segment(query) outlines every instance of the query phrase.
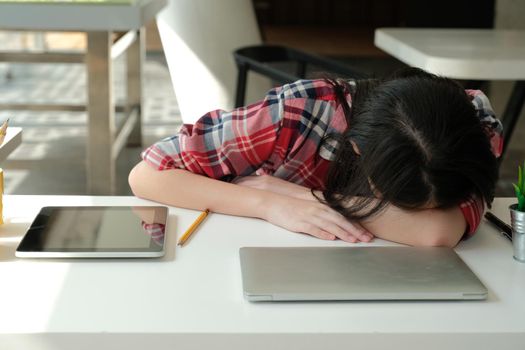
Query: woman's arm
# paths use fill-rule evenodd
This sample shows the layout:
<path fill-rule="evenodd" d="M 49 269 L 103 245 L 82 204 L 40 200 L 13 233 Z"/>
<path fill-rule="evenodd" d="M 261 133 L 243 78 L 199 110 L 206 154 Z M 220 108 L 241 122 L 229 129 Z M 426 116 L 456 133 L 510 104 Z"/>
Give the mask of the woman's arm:
<path fill-rule="evenodd" d="M 369 219 L 362 222 L 363 226 L 374 235 L 380 238 L 400 243 L 416 246 L 447 246 L 451 247 L 456 246 L 466 230 L 466 220 L 459 207 L 447 209 L 428 209 L 413 211 L 403 210 L 393 206 L 387 206 L 384 210 Z M 308 188 L 271 176 L 263 175 L 261 176 L 250 176 L 237 179 L 236 183 L 245 186 L 256 188 L 306 200 L 317 201 Z M 322 192 L 317 195 L 322 196 Z"/>
<path fill-rule="evenodd" d="M 363 226 L 375 235 L 380 238 L 414 246 L 443 246 L 454 247 L 459 242 L 466 230 L 467 224 L 464 216 L 458 206 L 448 209 L 425 209 L 414 211 L 403 210 L 393 206 L 388 205 L 384 210 L 370 218 L 362 222 Z"/>
<path fill-rule="evenodd" d="M 348 221 L 340 214 L 323 204 L 315 201 L 301 199 L 259 189 L 224 182 L 199 175 L 180 169 L 174 169 L 158 171 L 142 161 L 130 172 L 129 181 L 132 191 L 136 196 L 175 206 L 203 210 L 207 208 L 214 212 L 232 215 L 261 218 L 291 231 L 306 233 L 324 239 L 334 240 L 336 237 L 349 242 L 368 241 L 372 238 L 359 224 L 354 224 Z"/>

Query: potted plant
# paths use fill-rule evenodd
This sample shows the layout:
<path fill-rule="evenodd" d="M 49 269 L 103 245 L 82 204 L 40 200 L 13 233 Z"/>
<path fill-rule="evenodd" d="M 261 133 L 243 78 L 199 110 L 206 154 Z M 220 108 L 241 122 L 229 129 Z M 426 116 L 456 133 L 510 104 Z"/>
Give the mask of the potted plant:
<path fill-rule="evenodd" d="M 514 258 L 521 262 L 525 262 L 525 161 L 523 167 L 519 166 L 518 169 L 518 183 L 513 185 L 518 203 L 513 204 L 509 207 L 511 216 L 512 235 L 513 239 L 514 253 Z"/>

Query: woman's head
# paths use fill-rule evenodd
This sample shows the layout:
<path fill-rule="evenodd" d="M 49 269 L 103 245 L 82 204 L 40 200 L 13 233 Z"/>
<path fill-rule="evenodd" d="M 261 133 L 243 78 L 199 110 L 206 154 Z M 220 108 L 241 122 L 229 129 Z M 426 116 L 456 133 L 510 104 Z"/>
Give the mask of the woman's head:
<path fill-rule="evenodd" d="M 338 153 L 329 174 L 324 194 L 328 203 L 350 217 L 356 218 L 371 215 L 387 203 L 406 209 L 414 209 L 434 207 L 449 207 L 458 204 L 473 194 L 480 196 L 489 204 L 492 200 L 497 174 L 497 162 L 491 151 L 488 137 L 469 98 L 462 87 L 452 80 L 432 75 L 418 69 L 411 68 L 402 71 L 384 80 L 357 81 L 352 93 L 352 110 L 347 117 L 349 128 L 339 141 Z M 362 195 L 364 199 L 349 207 L 345 205 L 344 199 Z M 371 199 L 375 196 L 383 200 L 381 204 L 370 211 Z"/>

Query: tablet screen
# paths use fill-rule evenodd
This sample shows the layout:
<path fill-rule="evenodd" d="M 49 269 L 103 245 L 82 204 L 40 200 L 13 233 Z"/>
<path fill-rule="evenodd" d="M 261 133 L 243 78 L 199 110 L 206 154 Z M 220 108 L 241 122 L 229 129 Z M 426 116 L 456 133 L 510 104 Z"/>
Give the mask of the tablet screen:
<path fill-rule="evenodd" d="M 23 257 L 158 257 L 164 254 L 165 231 L 168 211 L 164 206 L 125 206 L 118 207 L 98 206 L 88 207 L 45 207 L 41 209 L 16 251 L 16 256 Z"/>

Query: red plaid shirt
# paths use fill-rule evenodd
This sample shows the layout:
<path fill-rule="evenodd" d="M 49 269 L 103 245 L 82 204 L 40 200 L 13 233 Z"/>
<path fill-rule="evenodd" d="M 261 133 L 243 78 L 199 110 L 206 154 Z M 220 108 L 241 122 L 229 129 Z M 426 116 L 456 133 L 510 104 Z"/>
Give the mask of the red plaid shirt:
<path fill-rule="evenodd" d="M 334 158 L 337 145 L 335 141 L 323 142 L 323 137 L 330 133 L 342 133 L 348 128 L 341 105 L 337 101 L 332 86 L 323 80 L 301 80 L 270 90 L 264 100 L 246 107 L 242 107 L 229 112 L 218 110 L 210 112 L 201 117 L 194 125 L 185 124 L 178 133 L 151 146 L 142 153 L 144 161 L 159 170 L 180 168 L 216 179 L 229 180 L 237 176 L 269 174 L 291 182 L 311 188 L 323 189 L 325 179 L 330 163 Z M 495 117 L 487 97 L 479 90 L 467 90 L 477 111 L 478 117 L 489 126 L 488 132 L 494 154 L 499 157 L 502 147 L 502 125 Z M 473 234 L 480 222 L 484 209 L 483 201 L 472 198 L 459 205 L 468 224 L 468 233 Z M 348 102 L 351 106 L 351 98 L 348 93 Z"/>

